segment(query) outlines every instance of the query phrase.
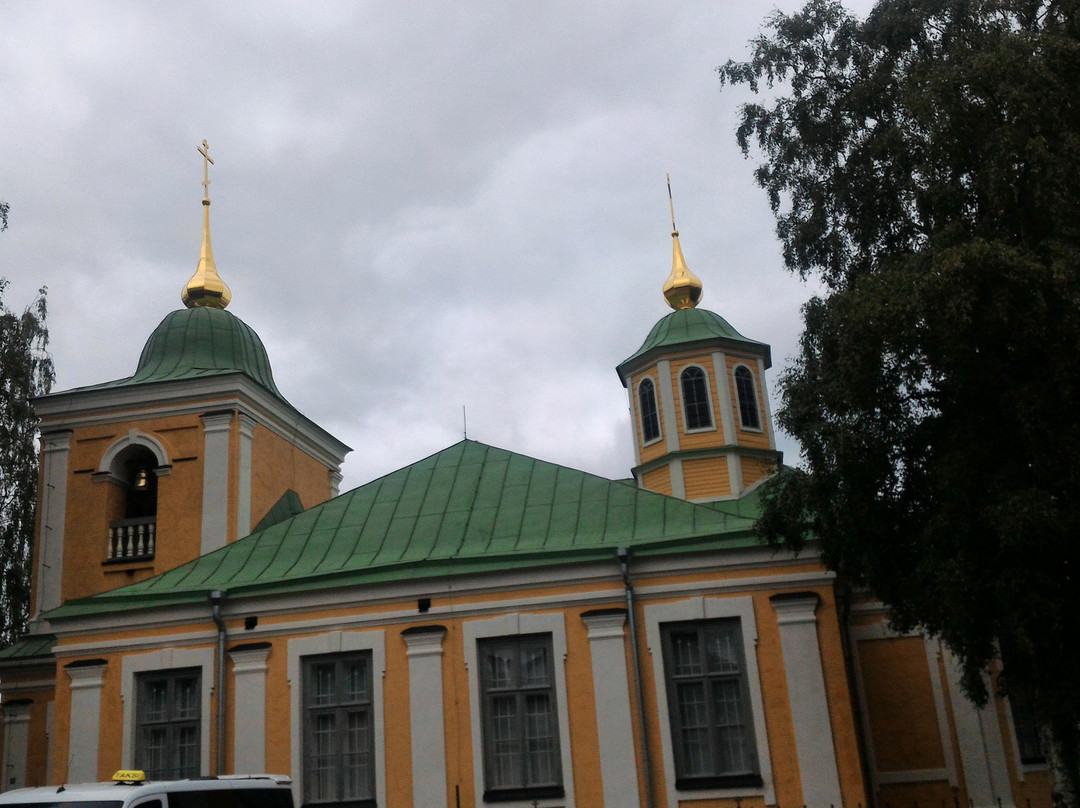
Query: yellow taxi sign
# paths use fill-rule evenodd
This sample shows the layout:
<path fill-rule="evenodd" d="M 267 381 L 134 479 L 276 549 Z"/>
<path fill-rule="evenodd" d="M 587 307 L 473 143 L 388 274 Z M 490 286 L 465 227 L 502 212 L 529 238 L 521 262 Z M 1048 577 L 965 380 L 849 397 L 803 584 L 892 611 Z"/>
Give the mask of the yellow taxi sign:
<path fill-rule="evenodd" d="M 112 777 L 113 782 L 130 783 L 137 783 L 145 781 L 145 772 L 141 770 L 118 770 Z"/>

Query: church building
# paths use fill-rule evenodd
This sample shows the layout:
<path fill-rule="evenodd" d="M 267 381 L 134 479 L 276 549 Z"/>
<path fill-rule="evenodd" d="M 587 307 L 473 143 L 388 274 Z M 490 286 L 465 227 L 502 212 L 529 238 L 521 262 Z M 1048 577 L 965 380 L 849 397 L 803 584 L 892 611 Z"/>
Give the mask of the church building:
<path fill-rule="evenodd" d="M 798 555 L 760 544 L 753 532 L 761 484 L 780 463 L 766 393 L 770 346 L 745 337 L 719 315 L 700 307 L 702 283 L 689 269 L 673 228 L 673 266 L 662 293 L 672 309 L 616 369 L 629 401 L 635 457 L 632 479 L 612 480 L 467 439 L 345 493 L 338 491 L 347 446 L 296 410 L 279 392 L 257 333 L 226 309 L 232 296 L 215 265 L 210 239 L 208 156 L 204 140 L 203 242 L 196 273 L 183 288 L 182 303 L 150 334 L 132 376 L 40 397 L 41 460 L 30 633 L 0 655 L 2 788 L 107 780 L 118 769 L 141 769 L 154 779 L 269 772 L 291 776 L 296 806 L 419 808 L 919 808 L 1051 808 L 1050 774 L 1027 706 L 999 697 L 979 709 L 962 697 L 956 660 L 937 640 L 892 632 L 880 604 L 867 592 L 848 607 L 813 547 Z"/>

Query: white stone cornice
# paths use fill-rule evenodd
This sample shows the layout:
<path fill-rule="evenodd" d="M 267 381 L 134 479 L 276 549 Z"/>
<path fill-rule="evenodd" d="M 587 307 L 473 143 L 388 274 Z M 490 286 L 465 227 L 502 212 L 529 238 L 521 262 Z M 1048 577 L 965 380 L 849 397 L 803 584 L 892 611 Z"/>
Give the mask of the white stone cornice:
<path fill-rule="evenodd" d="M 234 675 L 250 673 L 265 673 L 268 669 L 267 663 L 271 648 L 268 644 L 264 647 L 252 648 L 239 648 L 228 651 L 229 657 L 233 664 L 233 671 Z"/>
<path fill-rule="evenodd" d="M 102 689 L 104 674 L 108 664 L 104 661 L 98 664 L 73 666 L 65 667 L 65 672 L 69 677 L 71 690 L 90 688 Z"/>
<path fill-rule="evenodd" d="M 589 640 L 609 638 L 621 638 L 625 636 L 625 626 L 627 618 L 625 610 L 606 611 L 602 613 L 586 613 L 581 616 L 588 630 L 588 636 Z"/>
<path fill-rule="evenodd" d="M 200 378 L 95 389 L 79 389 L 51 394 L 34 400 L 35 409 L 42 421 L 42 431 L 115 423 L 122 420 L 139 420 L 203 413 L 211 406 L 222 409 L 231 408 L 250 413 L 260 423 L 330 467 L 339 467 L 350 448 L 290 405 L 239 372 Z"/>
<path fill-rule="evenodd" d="M 407 657 L 443 656 L 443 643 L 447 632 L 444 627 L 437 627 L 418 627 L 414 629 L 407 629 L 402 632 L 402 637 L 407 647 Z"/>
<path fill-rule="evenodd" d="M 820 597 L 816 593 L 808 592 L 781 596 L 775 596 L 771 600 L 777 615 L 777 620 L 780 625 L 787 625 L 805 623 L 816 623 L 816 611 L 820 601 Z"/>

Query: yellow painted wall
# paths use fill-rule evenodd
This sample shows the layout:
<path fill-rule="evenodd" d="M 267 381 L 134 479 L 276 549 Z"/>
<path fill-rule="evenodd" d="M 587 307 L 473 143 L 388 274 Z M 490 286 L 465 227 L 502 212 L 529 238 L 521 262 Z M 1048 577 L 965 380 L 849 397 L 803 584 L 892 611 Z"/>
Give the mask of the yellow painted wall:
<path fill-rule="evenodd" d="M 649 471 L 642 475 L 643 487 L 648 490 L 670 496 L 672 493 L 670 467 L 665 465 Z"/>
<path fill-rule="evenodd" d="M 682 466 L 686 498 L 691 500 L 730 495 L 731 489 L 728 468 L 728 462 L 726 456 L 705 458 L 689 459 L 682 461 Z"/>
<path fill-rule="evenodd" d="M 924 641 L 921 637 L 901 637 L 860 641 L 858 645 L 859 662 L 878 771 L 895 772 L 943 768 L 945 764 Z"/>
<path fill-rule="evenodd" d="M 740 460 L 742 471 L 744 487 L 749 487 L 769 476 L 775 471 L 776 467 L 775 463 L 763 460 L 759 458 L 742 456 Z"/>
<path fill-rule="evenodd" d="M 305 509 L 330 499 L 331 487 L 328 467 L 261 424 L 253 430 L 252 451 L 251 512 L 251 524 L 253 528 L 288 489 L 292 489 L 298 494 Z"/>
<path fill-rule="evenodd" d="M 63 584 L 65 599 L 82 597 L 143 579 L 198 557 L 201 544 L 202 480 L 202 425 L 198 414 L 161 418 L 123 421 L 115 424 L 77 428 L 72 433 L 69 466 L 64 543 Z M 112 483 L 93 479 L 104 453 L 132 429 L 151 435 L 161 443 L 173 461 L 171 473 L 158 478 L 158 497 L 156 553 L 152 561 L 123 564 L 107 564 L 109 521 L 123 517 L 123 491 Z"/>
<path fill-rule="evenodd" d="M 145 579 L 197 558 L 201 551 L 201 535 L 204 463 L 204 429 L 199 413 L 158 418 L 132 419 L 110 424 L 76 428 L 71 435 L 64 534 L 63 585 L 64 599 L 79 598 Z M 152 560 L 107 563 L 110 521 L 123 518 L 124 490 L 110 482 L 94 478 L 106 451 L 133 429 L 159 440 L 172 462 L 170 472 L 158 478 L 158 502 L 155 556 Z M 262 425 L 253 429 L 252 458 L 251 523 L 253 527 L 289 488 L 297 491 L 305 508 L 327 500 L 331 492 L 328 467 Z M 228 540 L 237 538 L 236 504 L 239 493 L 239 427 L 234 415 L 229 437 Z M 212 410 L 214 402 L 207 402 L 207 410 Z"/>

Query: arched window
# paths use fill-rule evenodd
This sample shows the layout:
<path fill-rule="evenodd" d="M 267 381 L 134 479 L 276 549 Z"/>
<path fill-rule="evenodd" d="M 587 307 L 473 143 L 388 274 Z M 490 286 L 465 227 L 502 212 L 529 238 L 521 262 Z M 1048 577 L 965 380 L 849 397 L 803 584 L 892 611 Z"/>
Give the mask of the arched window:
<path fill-rule="evenodd" d="M 651 379 L 647 378 L 640 383 L 638 390 L 640 416 L 642 429 L 643 443 L 648 443 L 660 437 L 660 426 L 654 385 Z"/>
<path fill-rule="evenodd" d="M 158 479 L 154 470 L 157 464 L 155 456 L 148 448 L 138 445 L 132 445 L 118 456 L 116 464 L 121 478 L 126 488 L 125 498 L 124 519 L 134 519 L 157 516 L 157 487 Z"/>
<path fill-rule="evenodd" d="M 123 561 L 153 558 L 155 553 L 158 491 L 158 457 L 145 445 L 132 443 L 115 455 L 110 465 L 109 475 L 112 483 L 122 489 L 122 504 L 118 503 L 113 513 L 116 518 L 111 519 L 107 557 L 111 561 Z"/>
<path fill-rule="evenodd" d="M 710 428 L 713 426 L 707 379 L 703 370 L 695 366 L 691 366 L 683 370 L 680 376 L 683 402 L 686 421 L 686 429 L 690 430 Z"/>
<path fill-rule="evenodd" d="M 746 366 L 740 365 L 735 369 L 734 374 L 741 423 L 744 428 L 755 429 L 761 429 L 761 424 L 756 389 L 752 373 Z"/>

